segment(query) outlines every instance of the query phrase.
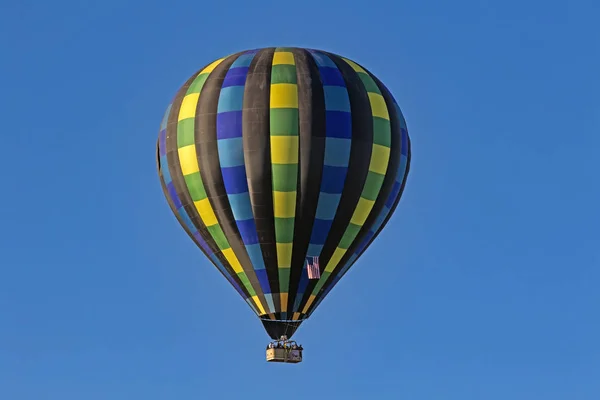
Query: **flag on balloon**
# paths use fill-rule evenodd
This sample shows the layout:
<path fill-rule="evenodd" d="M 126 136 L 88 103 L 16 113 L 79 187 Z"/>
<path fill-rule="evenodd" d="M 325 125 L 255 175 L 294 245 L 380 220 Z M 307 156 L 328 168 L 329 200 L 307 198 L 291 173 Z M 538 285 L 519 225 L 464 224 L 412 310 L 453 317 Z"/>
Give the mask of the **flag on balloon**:
<path fill-rule="evenodd" d="M 314 256 L 312 257 L 308 257 L 307 260 L 307 270 L 309 279 L 319 279 L 320 277 L 319 258 L 318 256 Z"/>

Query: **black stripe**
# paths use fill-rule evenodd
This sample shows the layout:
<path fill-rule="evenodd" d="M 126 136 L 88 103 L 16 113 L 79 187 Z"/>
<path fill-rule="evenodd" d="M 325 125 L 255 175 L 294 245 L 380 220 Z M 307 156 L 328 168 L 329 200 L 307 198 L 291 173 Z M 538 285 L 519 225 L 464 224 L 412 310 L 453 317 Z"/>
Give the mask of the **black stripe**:
<path fill-rule="evenodd" d="M 166 135 L 167 163 L 176 192 L 184 208 L 200 235 L 206 242 L 210 249 L 220 261 L 248 298 L 249 293 L 237 275 L 233 270 L 227 259 L 223 255 L 210 233 L 205 226 L 197 212 L 187 188 L 185 180 L 182 173 L 178 155 L 177 138 L 177 126 L 178 116 L 183 98 L 192 82 L 196 77 L 206 66 L 194 74 L 180 89 L 172 103 L 171 111 L 168 118 Z"/>
<path fill-rule="evenodd" d="M 294 230 L 294 238 L 290 276 L 290 283 L 288 299 L 288 319 L 292 319 L 291 314 L 299 285 L 311 236 L 318 203 L 325 151 L 325 104 L 323 87 L 320 78 L 318 66 L 308 51 L 301 49 L 293 49 L 297 73 L 298 91 L 299 126 L 299 157 L 298 164 L 299 176 L 298 180 Z"/>
<path fill-rule="evenodd" d="M 400 162 L 401 148 L 401 142 L 400 117 L 397 112 L 393 99 L 383 84 L 376 77 L 363 67 L 364 70 L 373 78 L 380 90 L 385 101 L 390 120 L 391 135 L 390 156 L 381 189 L 374 204 L 372 209 L 356 237 L 340 261 L 334 272 L 328 278 L 323 287 L 325 290 L 329 286 L 339 273 L 344 265 L 347 263 L 366 236 L 382 211 L 389 196 L 393 189 Z M 310 315 L 317 303 L 316 298 L 307 311 Z M 372 240 L 367 243 L 370 245 Z M 384 223 L 381 228 L 386 225 Z"/>
<path fill-rule="evenodd" d="M 243 103 L 243 143 L 245 163 L 252 209 L 262 253 L 276 311 L 280 311 L 279 283 L 273 209 L 272 180 L 270 145 L 270 88 L 272 60 L 275 48 L 269 48 L 258 51 L 250 65 L 246 80 Z"/>
<path fill-rule="evenodd" d="M 224 79 L 230 67 L 241 52 L 222 61 L 212 72 L 205 81 L 196 111 L 195 124 L 195 138 L 197 157 L 203 182 L 208 199 L 213 209 L 218 222 L 228 242 L 240 263 L 266 312 L 268 306 L 254 269 L 240 234 L 229 202 L 222 175 L 218 150 L 217 131 L 217 112 L 220 93 Z"/>
<path fill-rule="evenodd" d="M 352 140 L 347 175 L 337 211 L 319 260 L 322 273 L 341 240 L 349 224 L 358 203 L 368 174 L 373 142 L 373 120 L 371 107 L 367 92 L 358 74 L 343 60 L 335 54 L 323 52 L 334 62 L 341 73 L 345 82 L 349 97 L 351 109 L 352 129 Z M 303 308 L 316 285 L 317 280 L 310 280 L 299 309 Z M 323 287 L 317 297 L 323 292 Z"/>
<path fill-rule="evenodd" d="M 274 340 L 278 340 L 284 335 L 290 339 L 293 335 L 302 322 L 303 321 L 295 322 L 287 322 L 267 320 L 263 319 L 262 322 L 265 329 L 268 335 Z"/>

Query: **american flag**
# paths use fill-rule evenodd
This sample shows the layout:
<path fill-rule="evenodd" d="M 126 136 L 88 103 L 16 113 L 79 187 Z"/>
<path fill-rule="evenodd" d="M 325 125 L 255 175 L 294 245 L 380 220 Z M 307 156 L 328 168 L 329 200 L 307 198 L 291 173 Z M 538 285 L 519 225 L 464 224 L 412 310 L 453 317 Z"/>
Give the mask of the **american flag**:
<path fill-rule="evenodd" d="M 319 279 L 320 277 L 319 258 L 318 256 L 315 256 L 311 257 L 307 257 L 307 270 L 309 279 Z"/>

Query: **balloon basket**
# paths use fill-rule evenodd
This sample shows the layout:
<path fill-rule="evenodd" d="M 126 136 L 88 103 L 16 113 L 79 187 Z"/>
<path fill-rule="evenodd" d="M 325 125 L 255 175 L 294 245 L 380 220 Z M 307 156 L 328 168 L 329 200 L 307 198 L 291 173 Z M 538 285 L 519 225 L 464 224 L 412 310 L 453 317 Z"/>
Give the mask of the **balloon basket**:
<path fill-rule="evenodd" d="M 267 347 L 266 352 L 266 362 L 285 363 L 292 363 L 294 364 L 302 362 L 303 354 L 303 347 L 292 340 L 288 340 L 286 336 L 282 336 L 279 340 L 270 342 Z"/>

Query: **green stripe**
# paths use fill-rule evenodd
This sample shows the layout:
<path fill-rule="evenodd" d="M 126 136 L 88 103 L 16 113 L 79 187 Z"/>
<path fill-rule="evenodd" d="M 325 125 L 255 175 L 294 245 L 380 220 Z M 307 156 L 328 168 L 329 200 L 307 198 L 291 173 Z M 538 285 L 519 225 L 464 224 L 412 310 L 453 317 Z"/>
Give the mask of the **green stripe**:
<path fill-rule="evenodd" d="M 344 249 L 348 249 L 352 243 L 352 242 L 361 229 L 361 226 L 351 223 L 350 223 L 347 228 L 338 246 L 339 247 Z"/>
<path fill-rule="evenodd" d="M 186 146 L 195 144 L 194 132 L 194 128 L 195 118 L 186 118 L 186 119 L 179 121 L 177 125 L 177 144 L 178 148 L 184 147 Z"/>
<path fill-rule="evenodd" d="M 270 109 L 270 129 L 271 135 L 284 136 L 297 136 L 299 132 L 298 122 L 299 118 L 299 112 L 297 108 L 276 108 L 274 109 Z"/>
<path fill-rule="evenodd" d="M 361 195 L 364 199 L 375 201 L 376 200 L 383 183 L 385 176 L 369 170 Z"/>
<path fill-rule="evenodd" d="M 194 202 L 202 200 L 207 197 L 204 186 L 201 179 L 200 172 L 195 172 L 195 173 L 184 176 L 185 181 L 192 199 Z"/>
<path fill-rule="evenodd" d="M 237 274 L 243 284 L 248 290 L 250 296 L 254 296 L 257 294 L 256 293 L 249 280 L 245 272 L 240 272 Z"/>
<path fill-rule="evenodd" d="M 221 250 L 225 250 L 230 248 L 230 246 L 221 228 L 218 224 L 214 224 L 216 225 L 208 226 L 206 227 L 209 232 L 213 238 L 213 239 L 217 245 Z"/>
<path fill-rule="evenodd" d="M 295 218 L 274 218 L 275 229 L 276 235 L 276 243 L 291 243 L 293 240 L 293 233 Z"/>
<path fill-rule="evenodd" d="M 273 191 L 288 192 L 296 191 L 297 187 L 296 179 L 298 171 L 298 164 L 272 164 L 273 187 Z"/>
<path fill-rule="evenodd" d="M 272 65 L 271 84 L 286 83 L 293 84 L 297 84 L 297 76 L 296 69 L 295 65 L 283 64 Z"/>
<path fill-rule="evenodd" d="M 279 271 L 279 275 L 280 293 L 287 293 L 289 288 L 289 284 L 290 272 L 291 268 L 279 268 L 278 271 Z"/>
<path fill-rule="evenodd" d="M 381 145 L 387 147 L 391 147 L 391 123 L 390 121 L 380 117 L 373 117 L 373 134 L 374 132 L 373 143 Z"/>
<path fill-rule="evenodd" d="M 367 92 L 381 94 L 381 93 L 376 83 L 371 77 L 366 74 L 362 72 L 357 73 L 361 80 Z"/>
<path fill-rule="evenodd" d="M 331 274 L 332 273 L 325 271 L 321 276 L 321 277 L 315 286 L 314 290 L 313 290 L 312 294 L 315 295 L 319 292 L 325 283 L 328 279 Z"/>
<path fill-rule="evenodd" d="M 196 93 L 200 93 L 203 86 L 207 79 L 210 74 L 210 72 L 208 73 L 203 73 L 197 76 L 193 83 L 191 84 L 186 93 L 186 95 L 189 94 Z"/>

